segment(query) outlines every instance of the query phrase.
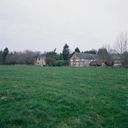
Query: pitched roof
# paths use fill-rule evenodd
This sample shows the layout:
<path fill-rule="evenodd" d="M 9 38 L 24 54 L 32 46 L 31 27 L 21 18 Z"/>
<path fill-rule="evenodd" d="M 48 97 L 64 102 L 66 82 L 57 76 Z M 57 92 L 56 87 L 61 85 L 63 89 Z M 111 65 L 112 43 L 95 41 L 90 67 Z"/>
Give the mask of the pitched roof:
<path fill-rule="evenodd" d="M 81 59 L 85 59 L 92 60 L 96 59 L 97 55 L 93 54 L 85 53 L 75 53 L 77 52 L 73 53 L 79 58 Z"/>

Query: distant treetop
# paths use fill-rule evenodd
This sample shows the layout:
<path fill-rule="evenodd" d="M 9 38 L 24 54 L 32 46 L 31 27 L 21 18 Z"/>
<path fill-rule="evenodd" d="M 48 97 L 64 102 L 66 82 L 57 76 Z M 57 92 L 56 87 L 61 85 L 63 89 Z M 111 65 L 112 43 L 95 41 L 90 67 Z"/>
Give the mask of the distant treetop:
<path fill-rule="evenodd" d="M 90 51 L 86 51 L 83 53 L 95 54 L 97 54 L 97 51 L 95 50 L 88 50 Z"/>
<path fill-rule="evenodd" d="M 75 50 L 75 52 L 80 53 L 80 51 L 78 47 L 76 47 Z"/>

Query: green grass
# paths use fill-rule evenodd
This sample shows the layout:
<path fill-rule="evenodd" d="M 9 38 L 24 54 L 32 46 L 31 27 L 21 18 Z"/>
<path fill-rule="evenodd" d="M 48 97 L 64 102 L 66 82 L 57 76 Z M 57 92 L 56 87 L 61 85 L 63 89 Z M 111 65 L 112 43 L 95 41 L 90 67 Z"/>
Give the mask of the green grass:
<path fill-rule="evenodd" d="M 79 68 L 57 67 L 49 67 L 41 68 L 43 67 L 25 66 L 0 66 L 0 128 L 127 128 L 128 126 L 128 69 L 124 69 L 122 68 L 118 69 L 114 68 Z"/>

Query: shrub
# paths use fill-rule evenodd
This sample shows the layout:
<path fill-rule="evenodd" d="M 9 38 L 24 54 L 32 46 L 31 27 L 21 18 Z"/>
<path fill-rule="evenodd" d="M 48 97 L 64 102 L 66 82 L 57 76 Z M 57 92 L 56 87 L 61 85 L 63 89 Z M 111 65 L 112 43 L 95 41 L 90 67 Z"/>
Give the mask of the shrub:
<path fill-rule="evenodd" d="M 68 61 L 64 60 L 57 60 L 55 64 L 57 66 L 66 66 L 70 63 Z"/>
<path fill-rule="evenodd" d="M 128 68 L 128 52 L 124 52 L 122 55 L 121 60 L 123 67 L 124 67 Z"/>

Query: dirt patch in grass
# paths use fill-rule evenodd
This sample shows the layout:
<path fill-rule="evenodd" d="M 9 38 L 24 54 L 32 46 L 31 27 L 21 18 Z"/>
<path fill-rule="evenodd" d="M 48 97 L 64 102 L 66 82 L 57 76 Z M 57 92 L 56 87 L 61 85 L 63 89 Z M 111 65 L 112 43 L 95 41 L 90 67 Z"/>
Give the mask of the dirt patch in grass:
<path fill-rule="evenodd" d="M 0 100 L 8 99 L 7 98 L 7 96 L 0 96 Z"/>

